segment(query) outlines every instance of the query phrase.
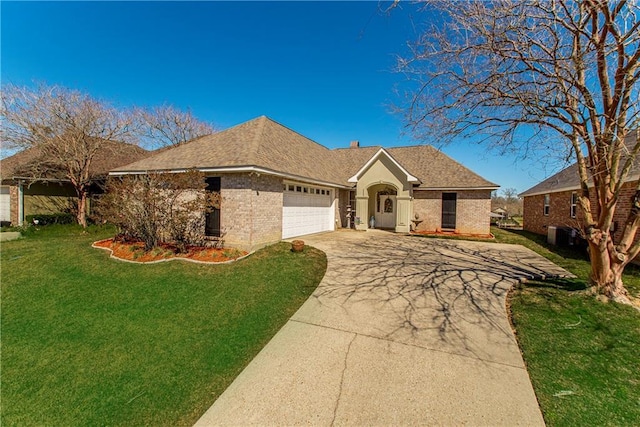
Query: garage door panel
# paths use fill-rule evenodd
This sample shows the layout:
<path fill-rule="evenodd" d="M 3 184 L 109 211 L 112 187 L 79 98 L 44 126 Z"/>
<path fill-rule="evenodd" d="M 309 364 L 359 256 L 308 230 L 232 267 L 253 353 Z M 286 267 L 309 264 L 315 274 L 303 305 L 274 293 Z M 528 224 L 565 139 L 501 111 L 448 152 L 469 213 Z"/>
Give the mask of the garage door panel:
<path fill-rule="evenodd" d="M 0 221 L 11 221 L 10 214 L 10 192 L 9 187 L 4 186 L 0 188 Z"/>
<path fill-rule="evenodd" d="M 282 230 L 283 238 L 287 238 L 327 231 L 332 229 L 332 203 L 330 195 L 309 194 L 294 192 L 285 192 L 283 200 L 283 223 Z"/>

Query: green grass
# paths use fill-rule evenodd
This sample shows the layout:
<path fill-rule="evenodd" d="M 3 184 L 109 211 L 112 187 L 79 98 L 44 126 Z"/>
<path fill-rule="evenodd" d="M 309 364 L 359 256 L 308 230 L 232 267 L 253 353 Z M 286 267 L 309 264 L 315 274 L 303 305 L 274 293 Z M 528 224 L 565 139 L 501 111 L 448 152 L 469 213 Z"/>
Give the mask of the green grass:
<path fill-rule="evenodd" d="M 515 289 L 510 296 L 512 320 L 527 367 L 547 425 L 552 426 L 631 426 L 640 424 L 640 312 L 630 307 L 613 303 L 603 303 L 584 292 L 589 271 L 589 264 L 585 252 L 546 245 L 544 237 L 521 231 L 496 230 L 494 232 L 497 242 L 523 244 L 577 275 L 577 279 L 552 282 L 530 282 Z M 623 278 L 630 292 L 637 296 L 639 292 L 640 275 L 636 267 L 629 267 Z"/>
<path fill-rule="evenodd" d="M 515 230 L 508 230 L 492 227 L 491 230 L 495 237 L 495 242 L 502 243 L 520 244 L 534 251 L 576 275 L 578 279 L 565 282 L 564 286 L 579 290 L 586 289 L 590 270 L 590 265 L 586 249 L 570 247 L 563 247 L 546 244 L 546 236 L 539 235 L 531 232 Z M 627 289 L 632 295 L 640 297 L 640 267 L 633 265 L 628 265 L 623 276 L 623 281 Z"/>
<path fill-rule="evenodd" d="M 326 259 L 322 252 L 308 247 L 303 254 L 292 253 L 288 244 L 270 246 L 241 261 L 227 265 L 211 266 L 176 261 L 152 265 L 133 265 L 110 259 L 106 251 L 90 248 L 90 242 L 113 235 L 110 228 L 90 228 L 87 234 L 76 227 L 51 227 L 29 231 L 26 238 L 1 244 L 1 330 L 2 334 L 1 417 L 2 426 L 23 425 L 192 425 L 316 288 L 325 271 Z"/>

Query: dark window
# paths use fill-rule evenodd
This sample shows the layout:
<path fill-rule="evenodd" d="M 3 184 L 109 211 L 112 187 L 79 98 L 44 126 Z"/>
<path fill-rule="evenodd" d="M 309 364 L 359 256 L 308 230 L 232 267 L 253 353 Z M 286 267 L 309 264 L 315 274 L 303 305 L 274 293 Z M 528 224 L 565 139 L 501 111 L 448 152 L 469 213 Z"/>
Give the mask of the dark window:
<path fill-rule="evenodd" d="M 456 219 L 457 197 L 457 193 L 442 193 L 442 229 L 456 229 Z"/>
<path fill-rule="evenodd" d="M 550 207 L 550 196 L 549 194 L 545 194 L 544 197 L 544 202 L 543 213 L 546 217 L 547 216 L 549 215 Z"/>
<path fill-rule="evenodd" d="M 220 208 L 213 208 L 212 210 L 206 213 L 205 222 L 205 236 L 220 237 L 221 235 L 221 227 Z M 205 180 L 206 186 L 205 190 L 211 192 L 221 192 L 221 177 L 207 177 Z"/>
<path fill-rule="evenodd" d="M 577 193 L 575 192 L 573 192 L 571 196 L 571 200 L 570 213 L 571 218 L 576 218 L 577 200 Z"/>
<path fill-rule="evenodd" d="M 389 198 L 387 198 L 384 203 L 384 213 L 393 213 L 393 201 Z"/>

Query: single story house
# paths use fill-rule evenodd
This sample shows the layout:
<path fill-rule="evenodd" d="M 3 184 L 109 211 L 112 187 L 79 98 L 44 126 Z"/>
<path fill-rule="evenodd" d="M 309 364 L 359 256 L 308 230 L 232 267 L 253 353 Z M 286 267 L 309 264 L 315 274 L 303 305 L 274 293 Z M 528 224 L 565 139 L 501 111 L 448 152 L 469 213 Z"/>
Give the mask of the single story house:
<path fill-rule="evenodd" d="M 28 215 L 74 212 L 77 208 L 77 195 L 74 188 L 61 170 L 53 167 L 38 176 L 34 176 L 32 166 L 43 162 L 41 150 L 37 147 L 32 147 L 0 160 L 0 221 L 5 224 L 10 223 L 15 226 L 22 225 Z M 103 150 L 98 153 L 94 159 L 90 172 L 92 179 L 91 195 L 103 193 L 103 185 L 110 169 L 149 156 L 150 152 L 135 145 L 118 142 L 106 142 Z M 87 212 L 90 212 L 90 206 L 87 206 Z"/>
<path fill-rule="evenodd" d="M 535 233 L 548 236 L 552 239 L 555 237 L 549 234 L 549 229 L 568 228 L 580 231 L 582 220 L 582 214 L 578 208 L 577 197 L 580 190 L 580 182 L 577 163 L 575 163 L 541 182 L 520 194 L 523 199 L 523 229 Z M 637 161 L 623 185 L 613 220 L 613 237 L 614 243 L 621 238 L 622 228 L 631 207 L 640 176 L 640 166 Z M 629 147 L 635 145 L 639 131 L 632 131 L 625 139 L 625 144 Z M 595 197 L 595 191 L 590 191 L 591 197 Z M 596 206 L 594 198 L 591 206 Z"/>
<path fill-rule="evenodd" d="M 362 147 L 354 140 L 349 148 L 331 150 L 264 116 L 262 116 L 221 132 L 202 137 L 137 162 L 113 169 L 110 175 L 142 174 L 154 171 L 179 172 L 194 168 L 206 173 L 208 188 L 221 192 L 222 202 L 219 212 L 207 216 L 206 234 L 224 236 L 225 245 L 251 250 L 284 239 L 346 227 L 352 222 L 359 231 L 374 227 L 399 232 L 449 230 L 467 234 L 490 235 L 489 215 L 491 204 L 491 192 L 498 187 L 429 145 L 390 148 Z"/>

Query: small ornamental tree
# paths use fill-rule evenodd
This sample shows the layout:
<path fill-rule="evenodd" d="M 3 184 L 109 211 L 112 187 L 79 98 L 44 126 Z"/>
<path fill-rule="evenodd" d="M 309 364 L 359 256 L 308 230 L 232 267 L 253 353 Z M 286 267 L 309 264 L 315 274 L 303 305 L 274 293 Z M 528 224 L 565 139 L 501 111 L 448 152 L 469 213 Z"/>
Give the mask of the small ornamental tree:
<path fill-rule="evenodd" d="M 205 191 L 205 178 L 201 172 L 193 170 L 182 173 L 154 173 L 116 177 L 111 177 L 107 185 L 107 192 L 99 202 L 99 213 L 102 219 L 117 226 L 119 230 L 119 237 L 123 239 L 135 239 L 144 242 L 145 250 L 149 250 L 163 243 L 170 243 L 175 245 L 179 251 L 184 252 L 189 245 L 201 245 L 204 241 L 205 214 L 212 209 L 220 207 L 220 194 Z"/>

